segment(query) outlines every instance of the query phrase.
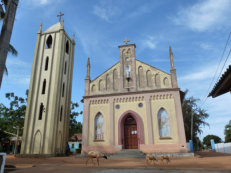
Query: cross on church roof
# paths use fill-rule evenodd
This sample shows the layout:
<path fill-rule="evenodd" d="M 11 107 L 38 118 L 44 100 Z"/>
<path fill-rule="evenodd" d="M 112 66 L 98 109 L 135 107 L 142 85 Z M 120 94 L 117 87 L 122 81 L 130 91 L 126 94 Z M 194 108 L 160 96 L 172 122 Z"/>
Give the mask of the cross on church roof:
<path fill-rule="evenodd" d="M 59 23 L 61 20 L 61 16 L 65 15 L 64 14 L 60 12 L 57 16 L 58 18 L 59 16 Z"/>
<path fill-rule="evenodd" d="M 126 44 L 129 44 L 127 43 L 131 41 L 126 38 L 123 42 Z"/>

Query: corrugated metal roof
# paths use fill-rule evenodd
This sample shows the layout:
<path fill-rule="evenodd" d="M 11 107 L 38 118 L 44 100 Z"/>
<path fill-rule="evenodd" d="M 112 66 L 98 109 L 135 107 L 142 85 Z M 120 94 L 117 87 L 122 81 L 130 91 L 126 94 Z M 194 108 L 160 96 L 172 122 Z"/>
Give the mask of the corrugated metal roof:
<path fill-rule="evenodd" d="M 225 81 L 227 86 L 227 84 L 230 84 L 231 86 L 231 79 L 228 83 L 226 82 L 227 78 L 231 76 L 231 65 L 229 65 L 229 66 L 225 72 L 224 72 L 219 80 L 215 85 L 211 92 L 209 93 L 208 97 L 210 96 L 214 97 L 213 98 L 223 94 L 227 92 L 229 92 L 230 88 L 222 86 L 222 84 L 223 86 Z"/>

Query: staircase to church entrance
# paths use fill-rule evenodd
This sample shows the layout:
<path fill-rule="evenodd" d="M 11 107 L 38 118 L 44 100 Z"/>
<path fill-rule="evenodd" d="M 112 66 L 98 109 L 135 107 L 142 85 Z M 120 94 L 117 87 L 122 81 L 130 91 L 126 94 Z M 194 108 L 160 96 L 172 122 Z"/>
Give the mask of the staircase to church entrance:
<path fill-rule="evenodd" d="M 145 154 L 140 151 L 141 150 L 135 149 L 124 149 L 112 155 L 110 155 L 110 158 L 145 158 Z"/>

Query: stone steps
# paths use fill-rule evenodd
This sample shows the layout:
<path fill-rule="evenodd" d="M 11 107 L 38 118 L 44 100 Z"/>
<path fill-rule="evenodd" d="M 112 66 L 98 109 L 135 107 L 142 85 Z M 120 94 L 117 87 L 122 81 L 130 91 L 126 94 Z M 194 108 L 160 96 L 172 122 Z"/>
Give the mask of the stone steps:
<path fill-rule="evenodd" d="M 126 149 L 122 150 L 114 154 L 109 156 L 109 158 L 145 158 L 145 154 L 140 151 L 141 150 L 135 149 Z"/>

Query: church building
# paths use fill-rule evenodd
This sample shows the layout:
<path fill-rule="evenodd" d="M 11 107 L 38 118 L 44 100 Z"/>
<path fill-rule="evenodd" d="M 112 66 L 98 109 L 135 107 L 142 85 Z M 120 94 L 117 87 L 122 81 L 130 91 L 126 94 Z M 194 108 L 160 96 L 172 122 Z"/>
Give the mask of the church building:
<path fill-rule="evenodd" d="M 21 151 L 21 155 L 44 155 L 51 156 L 63 154 L 65 153 L 65 148 L 68 140 L 69 126 L 69 118 L 71 98 L 72 82 L 74 58 L 74 54 L 75 40 L 70 38 L 64 30 L 63 22 L 59 22 L 42 32 L 42 25 L 37 34 L 37 40 L 35 48 L 34 58 L 30 82 L 30 85 L 28 97 L 28 102 L 25 117 Z"/>
<path fill-rule="evenodd" d="M 88 59 L 87 66 L 87 74 L 85 80 L 85 94 L 83 99 L 84 103 L 83 118 L 83 124 L 82 153 L 92 150 L 96 150 L 106 153 L 115 153 L 124 149 L 137 149 L 145 153 L 157 153 L 155 152 L 168 153 L 187 152 L 187 148 L 185 134 L 180 95 L 180 89 L 177 82 L 176 70 L 173 63 L 173 55 L 170 46 L 169 51 L 171 68 L 169 73 L 163 71 L 157 68 L 140 61 L 136 57 L 136 44 L 128 44 L 127 40 L 124 45 L 119 46 L 119 62 L 114 65 L 93 80 L 90 79 L 90 59 Z"/>

